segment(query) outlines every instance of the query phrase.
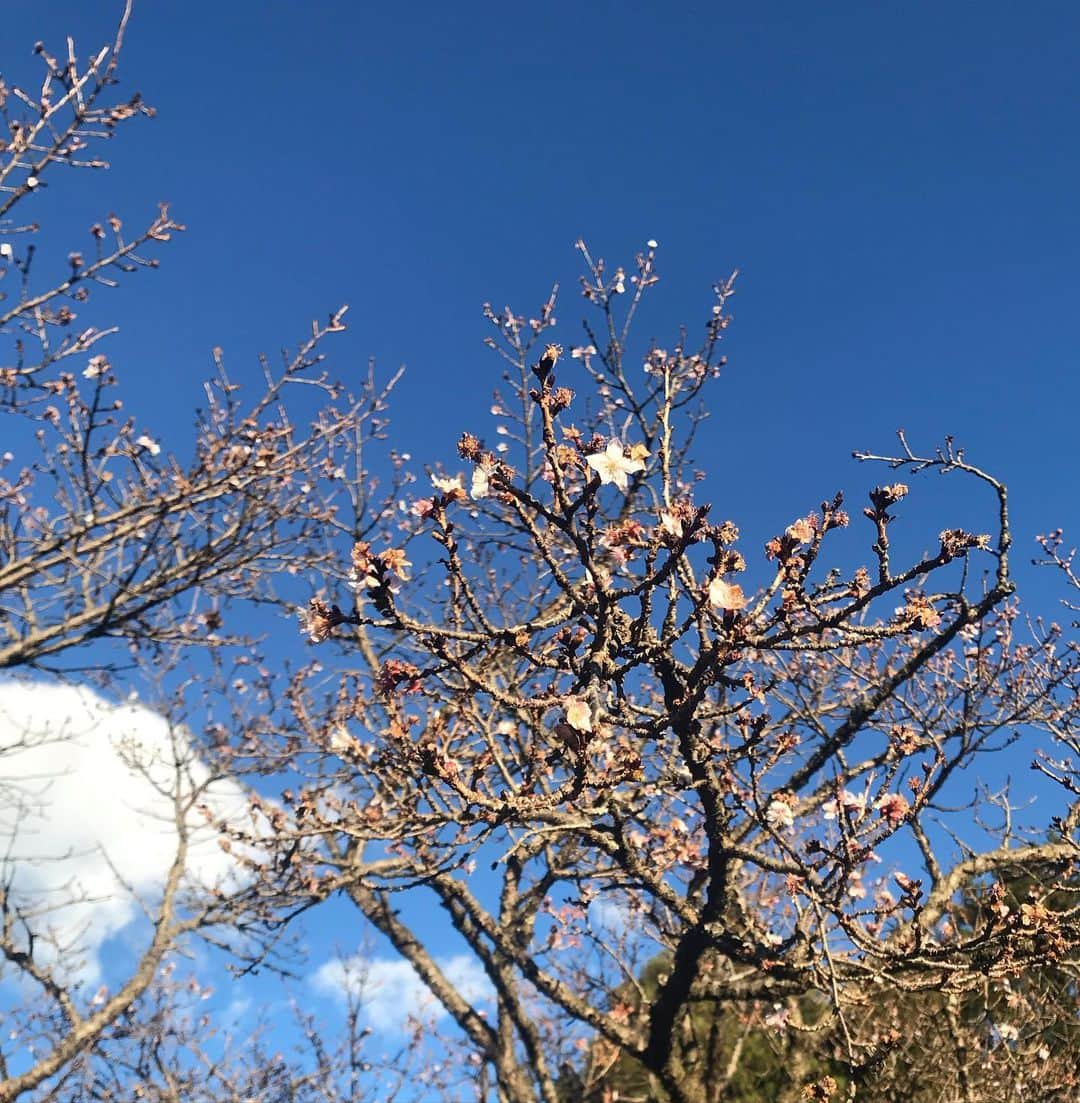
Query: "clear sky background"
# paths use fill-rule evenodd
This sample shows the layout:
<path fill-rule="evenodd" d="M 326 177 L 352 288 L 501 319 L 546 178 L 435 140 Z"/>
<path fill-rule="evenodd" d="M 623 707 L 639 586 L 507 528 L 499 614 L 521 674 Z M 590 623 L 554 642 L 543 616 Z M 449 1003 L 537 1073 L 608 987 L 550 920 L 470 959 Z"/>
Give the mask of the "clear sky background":
<path fill-rule="evenodd" d="M 255 355 L 302 339 L 311 318 L 350 302 L 349 333 L 329 346 L 334 372 L 346 379 L 374 356 L 384 370 L 409 366 L 394 412 L 394 443 L 423 462 L 454 464 L 453 443 L 463 428 L 491 434 L 487 409 L 500 364 L 483 346 L 482 301 L 534 312 L 556 279 L 564 286 L 557 338 L 570 345 L 580 337 L 577 236 L 613 263 L 628 263 L 647 238 L 658 239 L 661 282 L 637 336 L 669 343 L 681 322 L 699 327 L 711 303 L 710 284 L 740 268 L 725 376 L 712 391 L 713 421 L 698 458 L 727 475 L 711 484 L 716 510 L 764 537 L 843 487 L 856 513 L 863 489 L 888 476 L 852 464 L 851 448 L 889 449 L 899 425 L 924 449 L 952 432 L 974 461 L 1004 478 L 1013 489 L 1018 574 L 1035 602 L 1050 610 L 1056 588 L 1026 567 L 1035 534 L 1062 525 L 1080 538 L 1076 295 L 1080 260 L 1080 7 L 1072 3 L 734 4 L 551 3 L 542 5 L 139 0 L 121 66 L 122 92 L 139 88 L 160 115 L 121 128 L 110 173 L 54 184 L 35 199 L 56 234 L 55 268 L 109 209 L 136 225 L 164 198 L 190 230 L 162 253 L 162 268 L 96 300 L 94 321 L 122 323 L 109 349 L 132 408 L 164 438 L 186 431 L 216 344 L 237 376 L 255 379 Z M 0 42 L 0 65 L 8 78 L 37 76 L 31 45 L 40 37 L 56 52 L 72 32 L 83 55 L 108 40 L 119 2 L 54 0 L 7 5 Z"/>
<path fill-rule="evenodd" d="M 531 312 L 557 278 L 565 288 L 558 338 L 578 337 L 577 236 L 613 262 L 628 262 L 647 237 L 659 240 L 662 287 L 638 337 L 669 341 L 679 323 L 701 324 L 714 280 L 741 269 L 727 377 L 713 395 L 718 447 L 738 453 L 740 475 L 728 513 L 777 502 L 776 524 L 842 485 L 855 490 L 876 477 L 846 460 L 851 447 L 886 448 L 897 425 L 927 446 L 949 431 L 1014 487 L 1020 538 L 1076 517 L 1077 273 L 1080 269 L 1079 10 L 1074 4 L 543 4 L 378 5 L 140 0 L 131 27 L 121 76 L 160 110 L 157 120 L 125 128 L 110 150 L 115 171 L 41 197 L 53 225 L 67 218 L 79 235 L 108 208 L 135 224 L 165 198 L 190 231 L 164 252 L 161 272 L 131 281 L 97 309 L 124 324 L 111 353 L 164 409 L 188 409 L 216 344 L 224 347 L 233 372 L 254 371 L 254 356 L 302 337 L 309 320 L 349 301 L 351 333 L 334 344 L 334 367 L 346 376 L 374 355 L 385 369 L 409 365 L 396 420 L 400 445 L 431 461 L 445 455 L 464 426 L 481 432 L 498 362 L 481 348 L 483 300 Z M 9 73 L 32 72 L 31 44 L 73 32 L 84 52 L 105 41 L 117 3 L 52 0 L 5 11 L 2 60 Z"/>

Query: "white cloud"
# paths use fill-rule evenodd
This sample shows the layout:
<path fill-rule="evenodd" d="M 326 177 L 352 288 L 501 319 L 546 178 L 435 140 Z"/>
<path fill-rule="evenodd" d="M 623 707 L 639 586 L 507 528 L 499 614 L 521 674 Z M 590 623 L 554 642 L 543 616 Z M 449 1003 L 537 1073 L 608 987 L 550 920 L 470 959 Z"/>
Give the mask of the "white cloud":
<path fill-rule="evenodd" d="M 321 993 L 343 1000 L 348 993 L 358 999 L 372 1028 L 386 1032 L 400 1030 L 409 1015 L 430 1014 L 442 1019 L 446 1013 L 408 962 L 402 959 L 378 959 L 359 956 L 328 961 L 318 968 L 311 978 L 312 985 Z M 474 1005 L 491 998 L 491 985 L 480 964 L 472 956 L 461 954 L 435 960 L 438 966 L 463 998 Z"/>
<path fill-rule="evenodd" d="M 180 782 L 188 790 L 208 782 L 208 768 L 194 756 L 184 732 L 171 729 L 164 719 L 138 703 L 112 704 L 89 689 L 40 683 L 0 683 L 0 875 L 10 879 L 11 898 L 23 906 L 50 909 L 36 923 L 39 931 L 49 930 L 59 944 L 77 944 L 80 953 L 62 956 L 61 967 L 89 982 L 100 977 L 98 954 L 103 944 L 142 915 L 139 899 L 153 901 L 175 856 L 176 835 L 174 802 L 178 761 L 186 762 Z M 216 834 L 193 809 L 187 822 L 201 828 L 188 865 L 189 877 L 208 884 L 236 877 L 235 863 L 216 844 Z M 213 781 L 202 800 L 220 817 L 233 815 L 246 803 L 243 788 L 231 781 Z M 49 955 L 47 938 L 38 946 Z"/>

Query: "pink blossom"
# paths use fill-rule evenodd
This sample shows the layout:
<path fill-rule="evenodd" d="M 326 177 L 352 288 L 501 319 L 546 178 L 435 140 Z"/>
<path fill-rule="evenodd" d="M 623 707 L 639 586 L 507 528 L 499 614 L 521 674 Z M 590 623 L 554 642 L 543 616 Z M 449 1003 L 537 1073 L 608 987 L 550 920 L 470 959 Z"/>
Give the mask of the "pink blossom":
<path fill-rule="evenodd" d="M 899 794 L 888 794 L 878 800 L 875 806 L 883 818 L 893 825 L 898 825 L 905 820 L 910 810 L 910 806 L 906 798 Z"/>

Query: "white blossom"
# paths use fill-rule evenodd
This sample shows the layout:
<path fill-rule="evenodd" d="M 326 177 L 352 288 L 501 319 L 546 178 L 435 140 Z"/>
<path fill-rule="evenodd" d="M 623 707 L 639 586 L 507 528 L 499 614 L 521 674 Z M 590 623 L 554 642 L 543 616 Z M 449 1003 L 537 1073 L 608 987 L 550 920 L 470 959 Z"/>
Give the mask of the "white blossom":
<path fill-rule="evenodd" d="M 592 728 L 592 711 L 587 701 L 579 697 L 569 697 L 565 705 L 566 721 L 570 726 L 581 732 L 590 732 Z"/>
<path fill-rule="evenodd" d="M 470 493 L 473 499 L 480 499 L 488 496 L 490 491 L 489 474 L 487 470 L 482 466 L 477 466 L 474 470 L 472 474 Z"/>
<path fill-rule="evenodd" d="M 714 607 L 732 611 L 744 608 L 749 603 L 743 592 L 741 586 L 726 581 L 719 576 L 710 581 L 708 588 L 709 600 Z"/>
<path fill-rule="evenodd" d="M 109 360 L 104 356 L 99 354 L 90 358 L 87 366 L 82 373 L 85 378 L 90 379 L 96 378 L 104 374 L 109 368 Z"/>
<path fill-rule="evenodd" d="M 639 459 L 633 459 L 625 457 L 623 444 L 616 439 L 612 439 L 604 452 L 588 456 L 586 462 L 599 475 L 602 484 L 612 483 L 625 492 L 628 488 L 628 475 L 644 470 L 645 464 Z"/>
<path fill-rule="evenodd" d="M 856 794 L 844 788 L 837 799 L 831 799 L 822 806 L 823 817 L 828 820 L 836 820 L 840 811 L 854 813 L 860 817 L 866 811 L 867 799 L 865 794 Z"/>
<path fill-rule="evenodd" d="M 769 803 L 765 813 L 766 822 L 774 829 L 782 829 L 791 828 L 794 823 L 794 812 L 791 804 L 784 800 L 776 798 Z"/>
<path fill-rule="evenodd" d="M 431 479 L 433 486 L 443 494 L 451 494 L 459 491 L 464 492 L 461 474 L 451 478 L 446 478 L 432 475 Z"/>
<path fill-rule="evenodd" d="M 683 533 L 683 526 L 681 520 L 669 511 L 665 510 L 660 512 L 660 522 L 663 529 L 672 537 L 677 539 L 682 537 Z"/>

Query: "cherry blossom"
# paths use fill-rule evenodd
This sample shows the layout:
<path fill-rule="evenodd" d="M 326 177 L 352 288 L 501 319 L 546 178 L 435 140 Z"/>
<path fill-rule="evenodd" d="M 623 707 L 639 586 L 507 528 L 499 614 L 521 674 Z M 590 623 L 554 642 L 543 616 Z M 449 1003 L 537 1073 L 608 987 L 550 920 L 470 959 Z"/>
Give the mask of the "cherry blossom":
<path fill-rule="evenodd" d="M 807 543 L 812 540 L 814 533 L 814 528 L 810 519 L 806 518 L 801 518 L 789 526 L 785 531 L 785 536 L 797 543 Z"/>
<path fill-rule="evenodd" d="M 434 487 L 442 493 L 455 496 L 464 494 L 464 488 L 461 475 L 458 475 L 451 478 L 432 475 L 431 480 Z"/>
<path fill-rule="evenodd" d="M 906 818 L 910 810 L 909 802 L 901 794 L 887 794 L 878 800 L 875 806 L 883 818 L 891 824 L 896 825 L 903 822 Z"/>
<path fill-rule="evenodd" d="M 590 732 L 593 726 L 592 711 L 587 701 L 580 697 L 572 697 L 567 699 L 565 710 L 567 723 L 580 732 Z"/>
<path fill-rule="evenodd" d="M 660 511 L 659 517 L 661 526 L 666 533 L 673 538 L 678 539 L 683 535 L 683 524 L 679 517 L 669 510 Z"/>
<path fill-rule="evenodd" d="M 110 366 L 108 359 L 103 355 L 98 354 L 90 358 L 87 366 L 82 373 L 85 378 L 90 379 L 96 378 L 106 373 Z"/>
<path fill-rule="evenodd" d="M 773 829 L 787 829 L 792 827 L 794 823 L 794 810 L 790 800 L 785 799 L 785 795 L 781 794 L 771 800 L 766 809 L 765 816 L 766 821 Z"/>
<path fill-rule="evenodd" d="M 408 570 L 413 564 L 407 558 L 404 550 L 391 548 L 378 553 L 377 558 L 391 571 L 404 581 L 410 578 Z"/>
<path fill-rule="evenodd" d="M 487 497 L 490 492 L 490 475 L 493 469 L 485 464 L 480 464 L 473 470 L 471 481 L 470 494 L 473 499 L 481 499 Z"/>
<path fill-rule="evenodd" d="M 625 492 L 628 488 L 628 475 L 644 470 L 645 465 L 641 457 L 626 457 L 623 443 L 613 438 L 608 444 L 604 452 L 594 454 L 587 457 L 586 462 L 599 476 L 602 484 L 612 483 Z"/>
<path fill-rule="evenodd" d="M 856 794 L 844 788 L 838 797 L 827 802 L 822 807 L 822 814 L 826 820 L 836 820 L 841 811 L 859 816 L 865 812 L 867 801 L 865 794 Z"/>
<path fill-rule="evenodd" d="M 714 607 L 730 611 L 742 609 L 748 604 L 748 599 L 744 594 L 741 586 L 726 581 L 719 576 L 710 581 L 708 588 L 709 600 Z"/>

